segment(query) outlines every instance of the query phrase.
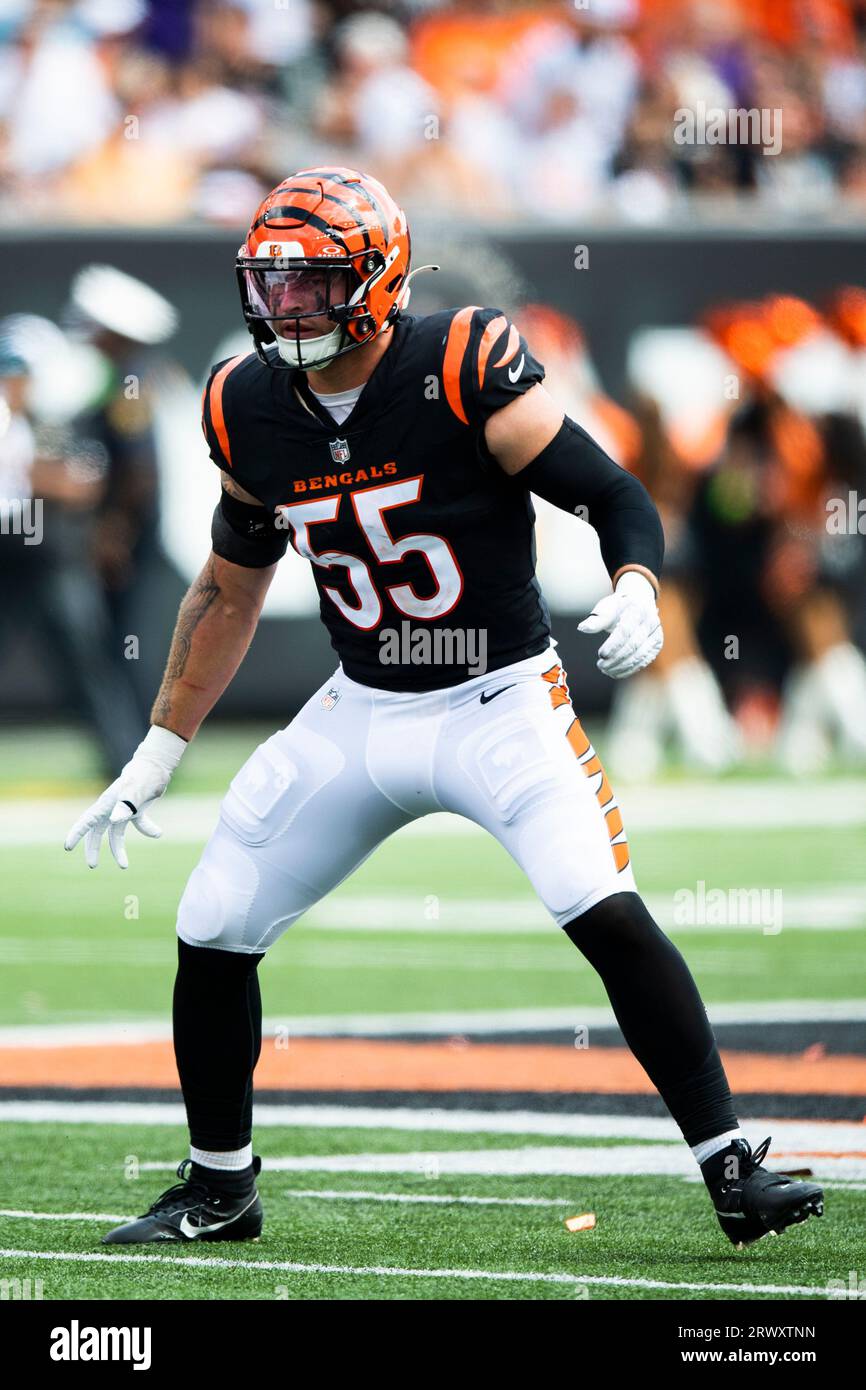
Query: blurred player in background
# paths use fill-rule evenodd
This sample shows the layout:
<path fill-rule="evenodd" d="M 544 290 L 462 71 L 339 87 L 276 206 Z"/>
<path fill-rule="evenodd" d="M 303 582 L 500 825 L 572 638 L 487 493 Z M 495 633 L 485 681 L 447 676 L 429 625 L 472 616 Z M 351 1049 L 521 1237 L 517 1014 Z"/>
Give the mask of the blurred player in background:
<path fill-rule="evenodd" d="M 21 625 L 35 639 L 40 659 L 49 667 L 63 694 L 64 703 L 89 725 L 96 737 L 106 768 L 115 771 L 124 765 L 129 737 L 137 737 L 143 723 L 136 711 L 128 680 L 112 660 L 109 616 L 101 589 L 89 559 L 89 539 L 94 511 L 104 493 L 106 461 L 100 450 L 75 438 L 71 430 L 44 425 L 34 414 L 30 397 L 34 378 L 64 355 L 65 340 L 55 325 L 31 315 L 14 315 L 0 322 L 0 503 L 4 525 L 0 541 L 0 568 L 8 600 L 0 613 L 4 644 L 8 647 L 11 624 Z M 14 521 L 23 516 L 34 521 L 29 533 Z"/>
<path fill-rule="evenodd" d="M 610 759 L 620 776 L 646 777 L 659 767 L 671 741 L 689 766 L 721 772 L 748 757 L 771 758 L 798 775 L 827 767 L 832 759 L 863 761 L 866 720 L 866 663 L 862 654 L 866 537 L 849 513 L 849 496 L 861 497 L 866 479 L 863 421 L 866 293 L 850 288 L 836 293 L 826 318 L 796 297 L 773 295 L 759 301 L 720 305 L 692 328 L 644 331 L 631 347 L 631 374 L 643 447 L 634 467 L 657 501 L 667 534 L 666 584 L 659 602 L 667 640 L 658 662 L 614 695 L 610 731 Z M 834 527 L 831 516 L 844 504 L 843 525 Z"/>
<path fill-rule="evenodd" d="M 850 584 L 864 545 L 860 536 L 835 540 L 828 531 L 827 500 L 864 484 L 866 452 L 858 420 L 827 410 L 807 412 L 795 386 L 792 356 L 808 354 L 812 374 L 816 371 L 815 340 L 820 337 L 821 319 L 808 304 L 789 296 L 771 296 L 760 303 L 728 306 L 711 314 L 708 325 L 737 366 L 742 384 L 720 459 L 701 479 L 689 520 L 691 573 L 702 597 L 698 627 L 701 644 L 747 734 L 776 748 L 787 771 L 809 773 L 825 765 L 833 745 L 843 759 L 866 759 L 866 661 L 851 641 Z"/>
<path fill-rule="evenodd" d="M 159 482 L 153 414 L 153 349 L 167 342 L 177 328 L 177 315 L 172 305 L 148 285 L 110 265 L 88 265 L 77 274 L 72 285 L 68 312 L 71 331 L 98 351 L 105 370 L 97 392 L 74 421 L 75 433 L 84 447 L 98 451 L 105 461 L 104 484 L 92 527 L 91 556 L 110 619 L 109 653 L 119 680 L 130 684 L 139 706 L 142 720 L 146 721 L 152 695 L 153 663 L 138 645 L 129 653 L 130 638 L 139 643 L 143 627 L 142 609 L 154 587 L 153 578 L 159 552 Z"/>

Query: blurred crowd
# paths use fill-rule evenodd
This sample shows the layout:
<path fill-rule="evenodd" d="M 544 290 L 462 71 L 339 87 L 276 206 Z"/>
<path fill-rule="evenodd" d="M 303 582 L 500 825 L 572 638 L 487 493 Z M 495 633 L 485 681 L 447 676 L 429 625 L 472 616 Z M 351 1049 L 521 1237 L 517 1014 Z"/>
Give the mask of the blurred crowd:
<path fill-rule="evenodd" d="M 671 754 L 689 766 L 715 772 L 769 759 L 795 775 L 866 763 L 866 353 L 866 289 L 839 287 L 820 307 L 783 294 L 718 306 L 692 327 L 640 330 L 629 345 L 629 398 L 624 407 L 605 396 L 578 326 L 550 307 L 527 306 L 518 321 L 547 369 L 546 383 L 559 402 L 625 466 L 642 478 L 660 509 L 666 534 L 666 559 L 660 605 L 666 645 L 648 671 L 616 686 L 608 737 L 610 762 L 619 777 L 649 777 Z M 547 535 L 574 521 L 538 502 L 540 555 Z"/>
<path fill-rule="evenodd" d="M 412 0 L 0 0 L 0 219 L 38 225 L 62 217 L 93 224 L 242 223 L 266 191 L 293 169 L 331 162 L 371 171 L 416 211 L 551 222 L 582 214 L 653 223 L 708 200 L 749 198 L 779 214 L 837 210 L 843 199 L 855 209 L 866 203 L 866 0 Z M 677 111 L 782 111 L 779 147 L 769 154 L 766 140 L 677 140 Z"/>

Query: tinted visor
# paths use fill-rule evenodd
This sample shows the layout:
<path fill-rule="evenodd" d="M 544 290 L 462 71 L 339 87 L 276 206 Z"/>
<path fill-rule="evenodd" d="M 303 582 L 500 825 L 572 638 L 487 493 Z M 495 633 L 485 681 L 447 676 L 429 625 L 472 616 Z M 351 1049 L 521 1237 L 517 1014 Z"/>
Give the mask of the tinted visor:
<path fill-rule="evenodd" d="M 355 277 L 345 266 L 326 266 L 318 264 L 294 266 L 290 269 L 266 268 L 243 268 L 243 274 L 248 303 L 252 313 L 268 320 L 304 317 L 330 316 L 330 310 L 346 305 L 350 297 Z"/>

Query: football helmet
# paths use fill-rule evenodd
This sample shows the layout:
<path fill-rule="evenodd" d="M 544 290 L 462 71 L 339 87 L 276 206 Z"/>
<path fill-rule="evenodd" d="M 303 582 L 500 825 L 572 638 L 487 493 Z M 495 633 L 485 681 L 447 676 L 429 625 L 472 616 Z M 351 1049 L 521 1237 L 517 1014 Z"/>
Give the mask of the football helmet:
<path fill-rule="evenodd" d="M 406 215 L 377 180 L 354 169 L 325 167 L 300 171 L 280 183 L 259 206 L 235 263 L 244 316 L 260 359 L 273 368 L 317 369 L 374 338 L 405 307 L 409 296 L 410 235 Z"/>

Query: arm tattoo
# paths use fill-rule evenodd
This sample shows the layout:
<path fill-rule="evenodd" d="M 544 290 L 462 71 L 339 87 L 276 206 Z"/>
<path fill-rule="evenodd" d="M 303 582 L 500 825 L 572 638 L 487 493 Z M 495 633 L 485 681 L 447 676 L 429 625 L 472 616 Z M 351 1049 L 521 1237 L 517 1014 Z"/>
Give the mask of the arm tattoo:
<path fill-rule="evenodd" d="M 255 497 L 235 482 L 233 478 L 225 471 L 221 469 L 221 481 L 222 489 L 230 496 L 251 505 L 263 506 L 259 499 Z"/>
<path fill-rule="evenodd" d="M 170 715 L 173 686 L 183 675 L 189 658 L 194 632 L 220 594 L 220 588 L 216 578 L 214 560 L 212 556 L 187 593 L 181 605 L 161 686 L 152 711 L 152 721 L 165 725 Z"/>
<path fill-rule="evenodd" d="M 237 487 L 227 474 L 222 473 L 221 477 L 223 490 L 233 497 L 241 499 L 242 495 L 242 490 Z"/>

